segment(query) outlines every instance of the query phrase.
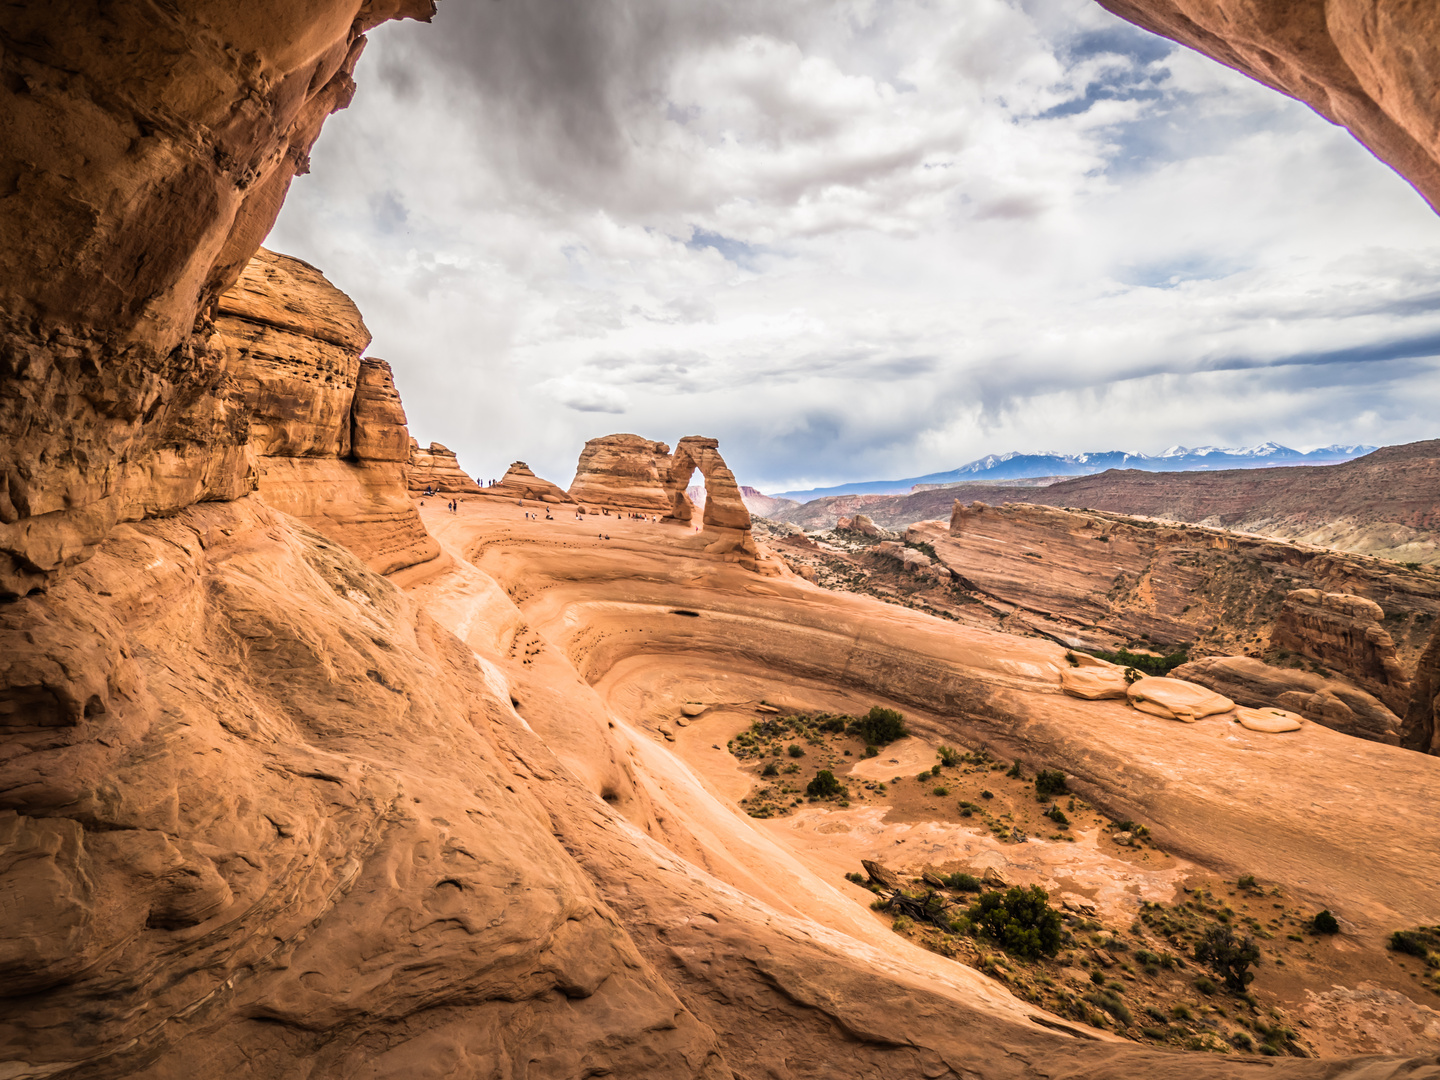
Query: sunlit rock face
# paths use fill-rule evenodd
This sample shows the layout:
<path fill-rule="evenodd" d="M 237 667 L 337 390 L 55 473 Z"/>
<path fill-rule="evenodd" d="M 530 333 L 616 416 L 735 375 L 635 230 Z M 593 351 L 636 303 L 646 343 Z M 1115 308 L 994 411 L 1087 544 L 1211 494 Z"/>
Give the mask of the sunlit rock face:
<path fill-rule="evenodd" d="M 669 445 L 630 434 L 615 434 L 589 440 L 582 451 L 569 495 L 576 502 L 606 507 L 669 513 L 673 510 L 673 499 L 668 487 L 671 459 Z"/>
<path fill-rule="evenodd" d="M 224 363 L 210 343 L 212 302 L 237 278 L 273 222 L 292 177 L 308 168 L 308 153 L 327 115 L 349 103 L 365 31 L 389 18 L 430 18 L 432 0 L 311 0 L 302 4 L 270 0 L 240 6 L 208 0 L 172 5 L 83 2 L 12 5 L 5 10 L 0 125 L 7 191 L 0 229 L 0 597 L 47 587 L 59 573 L 88 557 L 116 523 L 174 512 L 200 500 L 235 499 L 253 488 L 246 417 L 227 391 Z"/>
<path fill-rule="evenodd" d="M 1408 179 L 1433 207 L 1440 208 L 1440 99 L 1435 94 L 1435 72 L 1440 69 L 1440 7 L 1425 0 L 1097 0 L 1103 7 L 1134 23 L 1197 50 L 1309 105 L 1327 119 L 1345 126 L 1378 157 Z"/>
<path fill-rule="evenodd" d="M 376 572 L 389 573 L 436 557 L 440 550 L 424 529 L 409 498 L 406 479 L 410 458 L 410 441 L 405 414 L 387 362 L 360 355 L 371 338 L 354 303 L 316 269 L 296 259 L 261 249 L 217 302 L 211 347 L 220 353 L 230 377 L 225 387 L 250 427 L 249 464 L 256 489 L 269 505 L 292 515 L 355 552 Z"/>
<path fill-rule="evenodd" d="M 440 443 L 432 442 L 423 450 L 413 437 L 410 441 L 409 467 L 407 474 L 409 488 L 412 494 L 421 495 L 427 491 L 445 494 L 478 494 L 481 490 L 480 485 L 461 469 L 456 453 Z"/>

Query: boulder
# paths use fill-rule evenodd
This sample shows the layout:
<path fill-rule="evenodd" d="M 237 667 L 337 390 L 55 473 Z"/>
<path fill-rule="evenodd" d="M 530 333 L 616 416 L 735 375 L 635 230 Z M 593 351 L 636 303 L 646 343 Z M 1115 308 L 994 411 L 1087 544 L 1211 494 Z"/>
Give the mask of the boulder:
<path fill-rule="evenodd" d="M 1061 683 L 1063 692 L 1075 697 L 1090 700 L 1126 698 L 1129 687 L 1124 677 L 1123 669 L 1113 666 L 1106 668 L 1083 666 L 1076 668 L 1067 667 L 1061 670 Z"/>
<path fill-rule="evenodd" d="M 699 703 L 684 703 L 681 707 L 681 712 L 684 717 L 698 717 L 711 706 Z"/>
<path fill-rule="evenodd" d="M 1276 708 L 1263 708 L 1257 709 L 1237 705 L 1236 716 L 1240 724 L 1250 730 L 1267 733 L 1279 733 L 1300 730 L 1305 720 L 1297 714 Z"/>
<path fill-rule="evenodd" d="M 1278 667 L 1250 657 L 1208 657 L 1186 663 L 1171 673 L 1175 677 L 1200 684 L 1232 699 L 1241 705 L 1254 708 L 1277 707 L 1300 715 L 1306 719 L 1344 733 L 1394 745 L 1400 742 L 1401 719 L 1375 697 L 1342 681 L 1295 669 Z"/>
<path fill-rule="evenodd" d="M 1138 710 L 1167 719 L 1191 723 L 1208 716 L 1228 713 L 1236 707 L 1233 701 L 1198 684 L 1174 678 L 1145 677 L 1128 686 L 1127 696 L 1131 704 Z"/>
<path fill-rule="evenodd" d="M 1004 889 L 1009 887 L 1009 881 L 1000 871 L 993 867 L 986 867 L 981 876 L 982 885 L 995 889 Z"/>
<path fill-rule="evenodd" d="M 867 860 L 862 860 L 862 865 L 870 880 L 885 888 L 892 889 L 901 889 L 902 882 L 898 874 L 878 862 Z"/>

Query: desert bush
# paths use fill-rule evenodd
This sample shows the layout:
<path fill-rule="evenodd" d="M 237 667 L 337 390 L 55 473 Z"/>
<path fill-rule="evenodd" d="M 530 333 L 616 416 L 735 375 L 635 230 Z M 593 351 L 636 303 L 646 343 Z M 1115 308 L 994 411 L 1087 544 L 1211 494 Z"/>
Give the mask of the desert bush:
<path fill-rule="evenodd" d="M 1214 994 L 1219 987 L 1215 981 L 1206 976 L 1198 976 L 1194 981 L 1194 986 L 1202 993 L 1209 995 Z"/>
<path fill-rule="evenodd" d="M 950 793 L 950 789 L 942 785 L 932 788 L 932 794 L 939 797 L 948 797 Z"/>
<path fill-rule="evenodd" d="M 772 777 L 779 774 L 779 767 L 777 762 L 771 761 L 766 763 L 762 771 L 762 776 L 767 777 Z"/>
<path fill-rule="evenodd" d="M 950 875 L 944 879 L 946 887 L 957 891 L 974 892 L 980 892 L 982 888 L 980 879 L 974 875 L 962 872 L 958 872 Z"/>
<path fill-rule="evenodd" d="M 1134 1017 L 1127 1005 L 1115 993 L 1108 991 L 1098 991 L 1085 995 L 1085 1000 L 1109 1013 L 1123 1026 L 1129 1026 L 1133 1023 Z"/>
<path fill-rule="evenodd" d="M 866 759 L 875 757 L 879 755 L 879 748 L 873 744 L 871 745 L 867 745 L 862 755 Z"/>
<path fill-rule="evenodd" d="M 1310 923 L 1310 927 L 1313 933 L 1331 935 L 1340 933 L 1340 927 L 1334 915 L 1328 910 L 1322 910 L 1314 916 Z"/>
<path fill-rule="evenodd" d="M 1061 794 L 1068 794 L 1069 791 L 1065 774 L 1061 770 L 1046 769 L 1037 773 L 1034 781 L 1037 798 L 1052 798 Z"/>
<path fill-rule="evenodd" d="M 1237 993 L 1243 993 L 1255 975 L 1248 969 L 1260 959 L 1260 950 L 1251 937 L 1239 937 L 1229 926 L 1216 926 L 1208 930 L 1195 948 L 1194 953 L 1196 959 L 1207 964 L 1218 975 L 1222 978 L 1227 988 Z"/>
<path fill-rule="evenodd" d="M 953 748 L 942 744 L 937 751 L 938 756 L 942 765 L 946 767 L 956 767 L 960 762 L 961 758 L 959 753 Z"/>
<path fill-rule="evenodd" d="M 1432 962 L 1430 949 L 1440 947 L 1440 927 L 1419 927 L 1413 930 L 1402 930 L 1393 932 L 1388 942 L 1391 950 Z"/>
<path fill-rule="evenodd" d="M 851 722 L 848 729 L 851 733 L 861 737 L 869 745 L 884 745 L 905 737 L 909 734 L 904 718 L 899 712 L 874 705 L 864 718 L 860 718 Z"/>
<path fill-rule="evenodd" d="M 1079 661 L 1073 651 L 1068 651 L 1064 654 L 1064 658 L 1071 667 L 1079 667 Z"/>
<path fill-rule="evenodd" d="M 1102 970 L 1098 968 L 1090 972 L 1090 980 L 1094 985 L 1103 986 L 1105 982 L 1105 976 Z"/>
<path fill-rule="evenodd" d="M 806 795 L 815 798 L 829 798 L 842 794 L 845 790 L 830 770 L 820 770 L 808 784 L 806 790 Z"/>
<path fill-rule="evenodd" d="M 842 733 L 846 728 L 848 722 L 852 719 L 844 716 L 828 716 L 819 723 L 819 730 L 824 733 L 833 734 Z"/>
<path fill-rule="evenodd" d="M 982 790 L 980 794 L 981 798 L 989 800 L 994 798 L 993 792 L 986 790 Z"/>
<path fill-rule="evenodd" d="M 941 775 L 941 767 L 938 763 L 929 770 L 931 777 L 937 777 Z"/>
<path fill-rule="evenodd" d="M 968 912 L 970 919 L 1008 952 L 1020 957 L 1032 959 L 1057 955 L 1064 937 L 1060 915 L 1048 905 L 1048 893 L 1037 885 L 1027 888 L 1013 887 L 1003 894 L 997 891 L 983 894 Z"/>
<path fill-rule="evenodd" d="M 789 757 L 798 759 L 805 756 L 805 751 L 797 744 L 790 744 L 787 750 Z"/>
<path fill-rule="evenodd" d="M 915 925 L 910 918 L 904 915 L 897 915 L 892 924 L 892 931 L 899 933 L 911 928 Z"/>
<path fill-rule="evenodd" d="M 793 762 L 784 766 L 783 773 L 791 775 L 799 773 L 800 767 L 798 763 Z"/>
<path fill-rule="evenodd" d="M 1017 759 L 1005 774 L 1008 778 L 1023 779 L 1023 775 L 1022 771 L 1021 762 Z"/>
<path fill-rule="evenodd" d="M 1127 668 L 1148 676 L 1164 676 L 1169 674 L 1172 670 L 1188 661 L 1188 653 L 1183 649 L 1164 656 L 1155 656 L 1144 653 L 1134 653 L 1123 647 L 1113 652 L 1091 651 L 1090 655 Z"/>
<path fill-rule="evenodd" d="M 1044 816 L 1055 822 L 1058 826 L 1065 827 L 1070 824 L 1068 817 L 1057 805 L 1052 805 L 1050 809 L 1045 812 Z"/>

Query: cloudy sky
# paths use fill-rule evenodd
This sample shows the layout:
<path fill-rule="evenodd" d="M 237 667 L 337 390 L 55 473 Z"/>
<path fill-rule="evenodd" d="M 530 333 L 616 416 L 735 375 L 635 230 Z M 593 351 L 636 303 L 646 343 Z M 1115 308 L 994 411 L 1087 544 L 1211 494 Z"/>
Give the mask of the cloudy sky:
<path fill-rule="evenodd" d="M 947 470 L 990 451 L 1161 450 L 1171 445 L 1392 443 L 1435 436 L 1440 392 L 1440 222 L 1410 187 L 1349 137 L 1299 105 L 1080 0 L 728 0 L 446 0 L 434 24 L 389 24 L 371 35 L 352 108 L 332 118 L 266 245 L 311 261 L 357 300 L 375 337 L 370 353 L 391 360 L 415 436 L 452 446 L 472 474 L 498 477 L 513 458 L 566 485 L 585 438 L 623 430 L 673 442 L 685 434 L 714 435 L 739 479 L 767 491 Z"/>

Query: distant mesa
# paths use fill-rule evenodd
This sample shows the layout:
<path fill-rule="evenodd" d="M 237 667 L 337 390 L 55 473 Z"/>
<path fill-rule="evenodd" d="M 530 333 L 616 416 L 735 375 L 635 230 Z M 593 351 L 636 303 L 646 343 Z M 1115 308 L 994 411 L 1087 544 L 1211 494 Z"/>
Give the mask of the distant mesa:
<path fill-rule="evenodd" d="M 1156 456 L 1119 451 L 1091 452 L 1071 455 L 1053 452 L 1026 453 L 1016 452 L 981 457 L 953 470 L 894 480 L 853 482 L 827 487 L 777 493 L 774 498 L 804 503 L 825 497 L 862 494 L 907 494 L 961 484 L 1046 480 L 1051 482 L 1065 477 L 1090 475 L 1117 468 L 1156 472 L 1210 471 L 1300 465 L 1321 465 L 1345 462 L 1376 450 L 1374 446 L 1336 444 L 1303 453 L 1271 441 L 1252 446 L 1235 448 L 1173 446 Z"/>

